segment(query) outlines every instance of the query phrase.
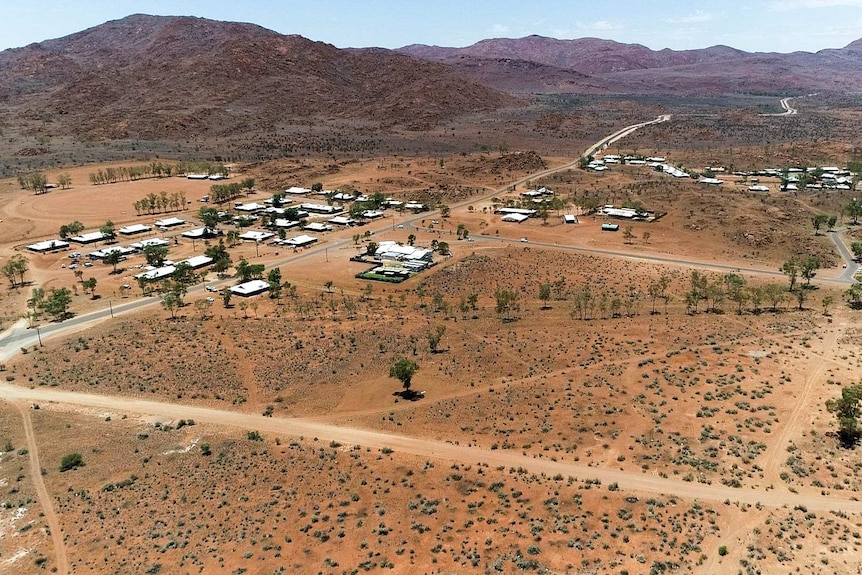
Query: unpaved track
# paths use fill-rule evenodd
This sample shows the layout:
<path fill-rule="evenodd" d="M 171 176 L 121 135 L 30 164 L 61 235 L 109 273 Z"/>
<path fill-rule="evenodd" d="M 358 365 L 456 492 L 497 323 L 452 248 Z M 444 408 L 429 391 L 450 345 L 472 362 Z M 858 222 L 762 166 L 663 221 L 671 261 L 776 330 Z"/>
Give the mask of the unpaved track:
<path fill-rule="evenodd" d="M 813 391 L 816 383 L 820 381 L 823 371 L 832 361 L 822 354 L 828 354 L 833 348 L 846 327 L 842 325 L 835 325 L 828 333 L 824 339 L 821 348 L 821 354 L 813 354 L 805 371 L 805 382 L 798 394 L 794 407 L 788 418 L 780 426 L 780 431 L 768 445 L 766 456 L 762 466 L 764 470 L 764 479 L 767 484 L 774 484 L 781 483 L 780 479 L 781 463 L 787 453 L 786 448 L 792 435 L 800 430 L 799 424 L 802 417 L 810 412 L 813 407 L 811 404 Z"/>
<path fill-rule="evenodd" d="M 604 484 L 616 483 L 623 490 L 676 496 L 686 499 L 716 502 L 730 501 L 751 505 L 759 504 L 770 507 L 803 506 L 816 511 L 842 511 L 846 513 L 862 513 L 862 502 L 831 496 L 823 496 L 813 490 L 802 490 L 797 494 L 774 490 L 742 489 L 680 481 L 651 474 L 594 467 L 522 455 L 501 450 L 492 450 L 449 443 L 437 440 L 394 435 L 362 429 L 341 427 L 317 421 L 271 417 L 139 399 L 114 397 L 43 388 L 28 389 L 0 382 L 0 396 L 12 399 L 45 402 L 55 401 L 64 404 L 83 406 L 116 412 L 128 412 L 153 415 L 175 419 L 190 418 L 202 423 L 208 423 L 275 434 L 313 438 L 326 442 L 334 441 L 346 445 L 358 445 L 378 449 L 386 448 L 421 457 L 508 468 L 522 468 L 531 473 L 575 478 L 579 480 L 598 479 Z"/>
<path fill-rule="evenodd" d="M 21 414 L 28 448 L 31 476 L 37 493 L 37 497 L 44 516 L 49 528 L 54 550 L 56 565 L 56 572 L 62 575 L 67 575 L 70 570 L 59 518 L 53 507 L 52 499 L 43 480 L 38 448 L 28 407 L 21 401 L 13 401 L 15 405 Z M 4 393 L 3 397 L 10 397 Z"/>

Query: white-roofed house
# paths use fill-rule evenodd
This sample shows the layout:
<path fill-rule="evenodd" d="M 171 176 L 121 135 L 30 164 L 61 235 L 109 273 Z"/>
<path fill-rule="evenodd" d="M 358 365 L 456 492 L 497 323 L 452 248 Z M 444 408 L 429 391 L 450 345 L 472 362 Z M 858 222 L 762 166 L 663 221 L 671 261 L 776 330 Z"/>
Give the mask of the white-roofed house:
<path fill-rule="evenodd" d="M 312 222 L 307 224 L 302 228 L 305 230 L 317 232 L 325 232 L 330 231 L 334 228 L 330 225 L 319 222 Z"/>
<path fill-rule="evenodd" d="M 295 247 L 303 247 L 314 243 L 318 241 L 318 238 L 303 234 L 298 236 L 279 241 L 280 244 Z"/>
<path fill-rule="evenodd" d="M 138 250 L 142 250 L 148 246 L 169 246 L 170 242 L 164 239 L 160 238 L 147 238 L 134 243 L 130 244 L 130 248 L 131 247 Z"/>
<path fill-rule="evenodd" d="M 229 288 L 230 292 L 241 297 L 248 297 L 262 293 L 269 290 L 269 285 L 265 280 L 255 279 Z"/>
<path fill-rule="evenodd" d="M 170 218 L 165 218 L 155 221 L 154 225 L 160 228 L 167 228 L 176 226 L 184 224 L 185 220 L 175 217 L 168 217 Z"/>
<path fill-rule="evenodd" d="M 254 230 L 248 230 L 239 236 L 240 239 L 248 241 L 262 242 L 273 237 L 275 235 L 270 232 Z"/>
<path fill-rule="evenodd" d="M 132 235 L 151 231 L 152 227 L 142 224 L 131 224 L 118 229 L 118 233 L 125 235 Z"/>
<path fill-rule="evenodd" d="M 206 266 L 210 264 L 214 261 L 213 258 L 209 257 L 205 255 L 197 255 L 190 258 L 184 260 L 178 263 L 189 265 L 193 269 L 197 269 Z"/>
<path fill-rule="evenodd" d="M 27 246 L 27 249 L 36 252 L 47 252 L 67 248 L 70 246 L 69 242 L 58 239 L 52 239 L 31 244 Z"/>
<path fill-rule="evenodd" d="M 94 243 L 103 240 L 107 239 L 110 237 L 100 231 L 96 231 L 83 234 L 69 238 L 72 241 L 77 243 L 84 244 Z"/>

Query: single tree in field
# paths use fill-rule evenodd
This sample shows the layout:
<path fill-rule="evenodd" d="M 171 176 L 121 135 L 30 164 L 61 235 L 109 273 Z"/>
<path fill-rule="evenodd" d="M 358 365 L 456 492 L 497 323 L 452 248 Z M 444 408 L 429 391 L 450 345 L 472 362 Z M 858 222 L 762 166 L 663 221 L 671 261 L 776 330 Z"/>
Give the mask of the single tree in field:
<path fill-rule="evenodd" d="M 828 310 L 834 301 L 833 296 L 829 295 L 825 295 L 822 299 L 823 311 L 823 315 L 828 315 Z"/>
<path fill-rule="evenodd" d="M 427 333 L 430 351 L 433 353 L 438 353 L 439 349 L 439 345 L 443 335 L 446 330 L 446 326 L 440 325 L 434 328 Z"/>
<path fill-rule="evenodd" d="M 858 260 L 862 259 L 862 242 L 853 242 L 850 247 L 855 259 Z"/>
<path fill-rule="evenodd" d="M 173 290 L 167 290 L 162 296 L 161 303 L 163 307 L 171 313 L 171 318 L 174 319 L 176 310 L 182 305 L 181 297 Z"/>
<path fill-rule="evenodd" d="M 633 226 L 626 226 L 623 231 L 623 235 L 625 243 L 629 245 L 633 243 L 635 236 L 633 232 Z"/>
<path fill-rule="evenodd" d="M 833 230 L 837 222 L 837 216 L 833 214 L 834 215 L 829 215 L 827 219 L 827 229 L 831 231 L 832 230 Z"/>
<path fill-rule="evenodd" d="M 862 400 L 862 385 L 856 384 L 842 389 L 841 399 L 831 399 L 826 402 L 826 407 L 828 411 L 836 416 L 839 429 L 838 435 L 841 442 L 845 447 L 852 447 L 860 440 L 859 418 L 862 411 L 860 408 L 860 400 Z"/>
<path fill-rule="evenodd" d="M 539 298 L 542 302 L 541 309 L 548 309 L 549 307 L 548 302 L 551 297 L 551 285 L 546 283 L 539 286 Z"/>
<path fill-rule="evenodd" d="M 412 382 L 412 378 L 419 368 L 418 364 L 406 358 L 401 358 L 391 366 L 389 374 L 390 377 L 401 381 L 404 390 L 403 395 L 408 397 L 411 393 L 410 389 Z"/>
<path fill-rule="evenodd" d="M 226 308 L 230 307 L 230 304 L 232 296 L 232 292 L 227 287 L 221 291 L 221 295 L 224 307 Z"/>

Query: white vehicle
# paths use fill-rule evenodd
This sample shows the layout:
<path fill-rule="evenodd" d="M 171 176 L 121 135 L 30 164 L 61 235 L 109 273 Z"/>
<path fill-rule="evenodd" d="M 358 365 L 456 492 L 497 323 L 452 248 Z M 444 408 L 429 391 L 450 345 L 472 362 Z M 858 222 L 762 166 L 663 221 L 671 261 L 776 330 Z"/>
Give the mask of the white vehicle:
<path fill-rule="evenodd" d="M 75 269 L 79 266 L 78 265 L 77 263 L 73 263 L 69 265 L 69 269 Z"/>
<path fill-rule="evenodd" d="M 75 259 L 81 257 L 81 253 L 76 251 L 69 254 L 68 258 Z"/>
<path fill-rule="evenodd" d="M 399 229 L 403 229 L 404 227 L 404 225 L 402 224 L 400 224 L 396 227 Z"/>
<path fill-rule="evenodd" d="M 86 267 L 92 267 L 93 265 L 93 263 L 91 262 L 85 262 L 83 265 Z"/>
<path fill-rule="evenodd" d="M 521 239 L 520 237 L 520 242 L 526 243 L 528 242 L 527 238 L 523 237 Z"/>

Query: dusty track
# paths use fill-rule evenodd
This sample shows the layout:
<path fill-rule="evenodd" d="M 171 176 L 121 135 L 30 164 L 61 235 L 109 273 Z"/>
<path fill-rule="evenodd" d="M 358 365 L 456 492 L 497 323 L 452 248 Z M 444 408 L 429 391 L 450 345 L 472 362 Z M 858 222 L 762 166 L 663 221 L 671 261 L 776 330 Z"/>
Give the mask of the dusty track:
<path fill-rule="evenodd" d="M 0 385 L 0 394 L 7 398 L 85 406 L 109 411 L 148 414 L 175 419 L 192 418 L 201 423 L 208 423 L 275 434 L 317 438 L 328 442 L 333 441 L 348 445 L 359 445 L 379 449 L 386 448 L 422 457 L 472 463 L 483 463 L 493 467 L 522 468 L 531 473 L 575 478 L 580 480 L 599 479 L 603 484 L 616 483 L 620 489 L 638 492 L 672 495 L 688 499 L 718 502 L 730 501 L 751 505 L 759 504 L 770 507 L 803 506 L 816 511 L 842 511 L 846 513 L 862 513 L 862 501 L 823 496 L 811 489 L 795 494 L 774 490 L 738 489 L 717 485 L 693 483 L 641 473 L 594 467 L 547 459 L 530 457 L 511 452 L 470 447 L 438 440 L 394 435 L 361 429 L 341 427 L 312 420 L 278 418 L 137 399 L 122 398 L 40 388 L 28 389 L 4 383 Z"/>
<path fill-rule="evenodd" d="M 69 571 L 69 564 L 60 524 L 59 518 L 53 507 L 53 502 L 42 477 L 42 469 L 39 458 L 39 452 L 28 407 L 22 401 L 14 401 L 13 403 L 21 414 L 29 453 L 30 473 L 37 493 L 37 497 L 44 516 L 49 528 L 54 550 L 56 565 L 56 572 L 62 575 L 67 575 Z"/>

